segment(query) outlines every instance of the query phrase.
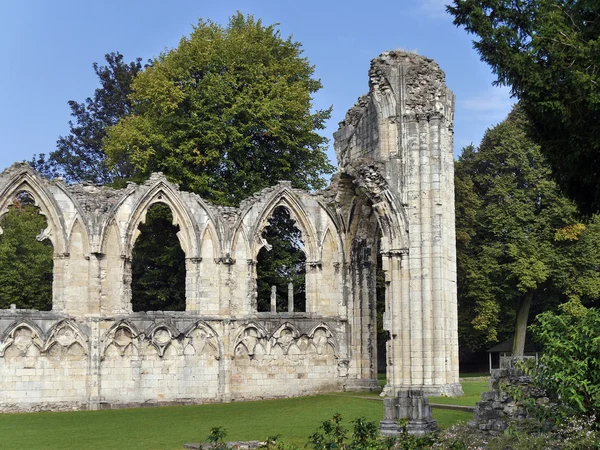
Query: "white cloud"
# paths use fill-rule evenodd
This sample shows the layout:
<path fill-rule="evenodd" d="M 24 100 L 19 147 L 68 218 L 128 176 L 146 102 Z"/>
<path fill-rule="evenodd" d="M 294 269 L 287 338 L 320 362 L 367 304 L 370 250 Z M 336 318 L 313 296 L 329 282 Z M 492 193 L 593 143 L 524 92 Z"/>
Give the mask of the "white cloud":
<path fill-rule="evenodd" d="M 451 0 L 419 0 L 420 5 L 419 12 L 428 16 L 428 17 L 437 19 L 440 18 L 448 18 L 448 15 L 446 11 L 446 6 L 452 2 Z"/>
<path fill-rule="evenodd" d="M 484 92 L 478 95 L 459 101 L 459 107 L 463 108 L 466 112 L 479 114 L 483 113 L 494 116 L 499 115 L 507 115 L 515 101 L 516 100 L 510 97 L 510 89 L 507 87 L 491 87 Z"/>

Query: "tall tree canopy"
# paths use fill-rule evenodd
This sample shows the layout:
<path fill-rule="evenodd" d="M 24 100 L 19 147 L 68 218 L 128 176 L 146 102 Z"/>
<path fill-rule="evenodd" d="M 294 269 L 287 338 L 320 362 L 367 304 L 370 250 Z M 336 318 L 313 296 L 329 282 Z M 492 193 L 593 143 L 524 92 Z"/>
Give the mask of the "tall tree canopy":
<path fill-rule="evenodd" d="M 483 61 L 487 62 L 497 76 L 496 84 L 510 86 L 530 118 L 536 138 L 553 169 L 554 177 L 565 192 L 574 198 L 585 213 L 600 212 L 600 108 L 600 5 L 597 0 L 454 0 L 448 10 L 454 17 L 454 22 L 479 38 L 473 42 Z"/>
<path fill-rule="evenodd" d="M 117 52 L 105 54 L 106 67 L 94 62 L 93 68 L 100 81 L 100 87 L 96 89 L 93 98 L 87 98 L 83 104 L 73 100 L 68 102 L 74 121 L 69 121 L 69 135 L 59 137 L 56 149 L 47 156 L 43 153 L 29 163 L 40 173 L 51 178 L 61 176 L 69 183 L 88 181 L 101 184 L 107 184 L 130 177 L 132 169 L 128 161 L 122 159 L 119 164 L 114 164 L 109 168 L 106 164 L 106 157 L 102 144 L 107 128 L 115 124 L 123 117 L 131 112 L 131 102 L 129 98 L 133 79 L 142 69 L 141 58 L 129 63 L 124 62 L 123 55 Z"/>
<path fill-rule="evenodd" d="M 528 122 L 523 111 L 517 107 L 510 114 L 506 120 L 487 132 L 478 150 L 467 148 L 457 163 L 457 231 L 461 318 L 465 323 L 465 316 L 469 316 L 473 332 L 492 342 L 508 330 L 515 330 L 515 354 L 522 354 L 529 313 L 532 309 L 537 312 L 556 305 L 567 298 L 575 298 L 585 301 L 600 296 L 600 248 L 597 244 L 600 239 L 600 225 L 596 218 L 583 223 L 575 204 L 563 195 L 552 178 L 550 168 L 537 145 L 527 135 Z"/>
<path fill-rule="evenodd" d="M 119 165 L 126 161 L 134 166 L 136 178 L 143 178 L 152 172 L 161 171 L 172 181 L 216 203 L 232 205 L 251 194 L 282 179 L 290 180 L 297 187 L 309 189 L 323 187 L 322 174 L 333 171 L 324 152 L 327 139 L 316 133 L 330 116 L 330 110 L 312 111 L 312 95 L 322 87 L 320 81 L 313 78 L 314 69 L 303 56 L 300 43 L 282 37 L 274 25 L 264 27 L 260 20 L 239 13 L 233 16 L 226 27 L 207 21 L 200 21 L 189 37 L 184 37 L 177 48 L 162 54 L 144 71 L 135 78 L 130 98 L 133 103 L 132 112 L 110 129 L 103 143 L 111 164 Z"/>

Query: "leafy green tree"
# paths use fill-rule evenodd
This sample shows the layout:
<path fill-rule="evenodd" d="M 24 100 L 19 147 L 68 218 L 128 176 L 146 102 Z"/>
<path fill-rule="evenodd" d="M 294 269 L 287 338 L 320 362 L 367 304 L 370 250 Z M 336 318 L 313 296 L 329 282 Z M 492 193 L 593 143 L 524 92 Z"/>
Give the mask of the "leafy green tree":
<path fill-rule="evenodd" d="M 9 308 L 11 304 L 16 304 L 17 308 L 47 310 L 52 310 L 53 254 L 53 248 L 48 239 L 40 243 L 35 237 L 48 226 L 45 217 L 39 214 L 39 210 L 33 203 L 31 197 L 24 195 L 20 195 L 15 200 L 13 205 L 3 217 L 0 223 L 2 230 L 0 237 L 0 309 Z"/>
<path fill-rule="evenodd" d="M 288 284 L 292 282 L 294 289 L 294 311 L 306 311 L 306 292 L 305 288 L 306 258 L 303 248 L 302 236 L 291 217 L 286 207 L 277 207 L 269 221 L 269 225 L 263 232 L 262 236 L 270 247 L 263 247 L 259 253 L 257 260 L 257 311 L 270 311 L 271 286 L 276 286 L 277 294 L 277 311 L 288 311 Z"/>
<path fill-rule="evenodd" d="M 460 303 L 463 313 L 473 314 L 471 321 L 474 331 L 482 334 L 487 341 L 494 342 L 507 324 L 514 330 L 514 355 L 522 355 L 525 341 L 525 333 L 531 310 L 539 312 L 562 302 L 566 297 L 577 298 L 585 301 L 598 297 L 600 290 L 600 278 L 598 270 L 600 251 L 593 243 L 600 239 L 600 230 L 594 222 L 582 223 L 575 205 L 563 195 L 552 178 L 550 168 L 537 145 L 527 135 L 528 122 L 523 111 L 518 107 L 511 112 L 506 120 L 487 132 L 478 150 L 469 149 L 457 162 L 457 174 L 464 181 L 466 174 L 470 177 L 473 192 L 478 198 L 467 197 L 469 183 L 459 184 L 462 199 L 458 206 L 471 203 L 471 207 L 457 210 L 457 221 L 460 225 L 464 214 L 467 224 L 459 228 L 459 279 L 463 285 L 460 290 Z M 475 224 L 471 213 L 476 208 Z"/>
<path fill-rule="evenodd" d="M 600 414 L 600 359 L 598 355 L 600 351 L 600 340 L 598 333 L 600 326 L 600 311 L 595 308 L 585 308 L 577 299 L 561 305 L 560 312 L 548 311 L 538 316 L 534 324 L 530 327 L 536 341 L 543 345 L 543 351 L 539 364 L 529 369 L 535 383 L 549 392 L 557 394 L 561 402 L 567 409 L 568 416 L 574 413 L 593 414 L 598 418 Z"/>
<path fill-rule="evenodd" d="M 138 229 L 141 233 L 137 239 L 132 252 L 132 306 L 134 311 L 151 311 L 155 310 L 176 311 L 185 311 L 185 278 L 186 274 L 185 255 L 180 245 L 177 235 L 179 227 L 172 224 L 173 220 L 172 213 L 169 207 L 159 203 L 151 206 L 147 212 L 145 223 L 139 225 Z"/>
<path fill-rule="evenodd" d="M 470 243 L 477 233 L 477 215 L 482 202 L 480 198 L 475 191 L 471 171 L 473 170 L 472 163 L 475 159 L 477 151 L 473 145 L 463 148 L 460 161 L 455 163 L 455 198 L 457 270 L 457 281 L 459 308 L 459 341 L 461 349 L 476 350 L 482 346 L 481 338 L 473 328 L 472 322 L 473 318 L 470 298 L 466 295 L 468 282 L 477 272 L 477 261 L 475 257 L 476 248 Z"/>
<path fill-rule="evenodd" d="M 37 171 L 50 178 L 61 176 L 69 183 L 88 181 L 101 184 L 109 184 L 121 179 L 129 178 L 132 170 L 128 161 L 124 160 L 110 168 L 106 165 L 106 157 L 102 144 L 107 128 L 115 124 L 123 117 L 131 113 L 131 102 L 129 96 L 132 90 L 132 81 L 137 74 L 142 71 L 141 58 L 129 63 L 124 62 L 123 55 L 117 52 L 105 54 L 106 67 L 94 62 L 93 68 L 100 81 L 100 87 L 96 89 L 93 98 L 87 98 L 83 104 L 72 100 L 68 102 L 74 121 L 69 121 L 69 135 L 59 137 L 56 149 L 47 156 L 43 153 L 29 162 Z"/>
<path fill-rule="evenodd" d="M 477 36 L 474 46 L 483 60 L 489 64 L 497 77 L 496 84 L 509 86 L 530 118 L 535 137 L 553 169 L 554 176 L 564 191 L 575 199 L 585 213 L 592 213 L 600 211 L 600 145 L 600 22 L 598 18 L 600 7 L 597 0 L 454 0 L 448 10 L 454 17 L 454 24 Z"/>
<path fill-rule="evenodd" d="M 309 189 L 324 187 L 323 174 L 333 171 L 324 152 L 327 139 L 316 133 L 330 116 L 330 110 L 312 111 L 312 95 L 322 87 L 320 81 L 313 78 L 314 69 L 303 56 L 300 43 L 281 37 L 274 25 L 264 27 L 260 20 L 239 13 L 233 16 L 226 27 L 201 19 L 189 37 L 184 37 L 177 48 L 160 55 L 149 68 L 138 74 L 133 83 L 132 112 L 109 130 L 104 142 L 107 155 L 112 165 L 130 163 L 135 169 L 135 177 L 140 180 L 152 172 L 161 171 L 173 182 L 218 204 L 233 205 L 250 195 L 283 179 L 291 181 L 297 187 Z"/>

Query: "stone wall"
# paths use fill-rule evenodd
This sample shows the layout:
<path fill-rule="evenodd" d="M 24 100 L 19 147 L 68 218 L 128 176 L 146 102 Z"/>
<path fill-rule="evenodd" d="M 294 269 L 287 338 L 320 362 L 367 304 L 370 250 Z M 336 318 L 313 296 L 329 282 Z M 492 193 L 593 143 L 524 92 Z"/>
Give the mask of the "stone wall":
<path fill-rule="evenodd" d="M 469 426 L 481 432 L 494 435 L 503 432 L 512 421 L 521 422 L 529 417 L 528 412 L 520 398 L 527 398 L 529 402 L 534 402 L 541 407 L 551 408 L 553 404 L 548 397 L 545 391 L 534 386 L 530 377 L 524 374 L 515 364 L 521 358 L 508 358 L 505 367 L 491 370 L 490 391 L 482 393 L 481 401 L 477 403 L 474 413 L 474 419 L 468 422 Z M 519 392 L 519 398 L 514 398 L 510 393 L 515 391 Z"/>
<path fill-rule="evenodd" d="M 259 192 L 235 208 L 214 206 L 193 193 L 183 192 L 161 174 L 153 174 L 145 183 L 120 189 L 86 184 L 68 185 L 60 180 L 45 180 L 25 164 L 16 164 L 0 174 L 0 217 L 5 214 L 17 194 L 27 191 L 49 223 L 39 239 L 49 239 L 54 247 L 53 311 L 0 310 L 0 411 L 18 411 L 40 409 L 96 408 L 126 405 L 225 401 L 286 396 L 345 389 L 369 389 L 377 387 L 377 364 L 375 279 L 377 255 L 381 254 L 386 284 L 385 329 L 390 333 L 387 345 L 387 395 L 418 387 L 428 394 L 459 394 L 458 374 L 452 136 L 454 97 L 444 84 L 444 74 L 433 61 L 415 54 L 396 51 L 383 54 L 371 62 L 370 91 L 350 111 L 334 137 L 339 169 L 328 190 L 314 193 L 296 190 L 287 181 Z M 156 203 L 166 204 L 171 210 L 186 261 L 186 312 L 131 312 L 131 253 L 149 207 Z M 257 312 L 256 261 L 259 250 L 267 244 L 261 235 L 274 209 L 284 206 L 301 232 L 306 256 L 306 312 L 276 314 Z"/>

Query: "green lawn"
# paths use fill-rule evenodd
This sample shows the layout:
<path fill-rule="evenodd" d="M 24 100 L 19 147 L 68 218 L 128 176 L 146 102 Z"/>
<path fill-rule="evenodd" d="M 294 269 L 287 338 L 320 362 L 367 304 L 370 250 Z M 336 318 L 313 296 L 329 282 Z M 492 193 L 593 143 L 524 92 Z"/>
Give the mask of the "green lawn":
<path fill-rule="evenodd" d="M 489 390 L 489 380 L 465 380 L 461 383 L 465 395 L 458 397 L 430 397 L 429 399 L 430 403 L 447 404 L 466 406 L 475 406 L 475 404 L 481 400 L 481 393 Z"/>
<path fill-rule="evenodd" d="M 279 433 L 285 442 L 292 443 L 302 447 L 321 422 L 330 418 L 337 412 L 342 414 L 346 425 L 350 428 L 350 421 L 361 415 L 372 421 L 381 421 L 383 410 L 382 402 L 373 400 L 356 393 L 335 394 L 267 401 L 190 406 L 61 413 L 8 414 L 0 415 L 0 448 L 13 449 L 117 449 L 180 449 L 184 443 L 197 442 L 205 438 L 212 427 L 223 426 L 228 430 L 227 440 L 245 440 L 262 439 Z M 433 414 L 442 429 L 458 421 L 470 420 L 472 414 L 454 410 L 434 409 Z M 486 382 L 463 382 L 466 397 L 456 399 L 443 398 L 453 404 L 475 396 Z"/>

